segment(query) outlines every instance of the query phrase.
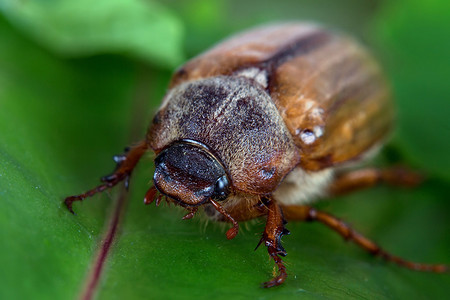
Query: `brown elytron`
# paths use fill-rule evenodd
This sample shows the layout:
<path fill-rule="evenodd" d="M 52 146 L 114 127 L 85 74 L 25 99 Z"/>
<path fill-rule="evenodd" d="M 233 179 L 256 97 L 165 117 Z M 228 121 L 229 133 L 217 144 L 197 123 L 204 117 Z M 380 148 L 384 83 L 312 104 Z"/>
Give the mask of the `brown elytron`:
<path fill-rule="evenodd" d="M 396 185 L 413 186 L 421 180 L 417 174 L 398 168 L 384 170 L 366 169 L 342 171 L 342 167 L 367 158 L 382 144 L 392 125 L 393 111 L 388 88 L 377 65 L 364 49 L 348 37 L 332 33 L 312 24 L 290 23 L 257 28 L 231 38 L 182 66 L 173 76 L 169 90 L 150 126 L 145 140 L 130 149 L 125 155 L 114 157 L 118 165 L 114 174 L 102 178 L 103 184 L 83 194 L 66 198 L 65 203 L 72 213 L 72 203 L 93 195 L 128 179 L 133 169 L 143 154 L 150 150 L 156 153 L 154 184 L 145 195 L 145 204 L 155 201 L 158 206 L 163 197 L 188 210 L 184 219 L 191 219 L 201 206 L 210 219 L 234 224 L 226 233 L 228 240 L 238 235 L 239 222 L 267 215 L 267 222 L 260 244 L 264 244 L 278 268 L 278 275 L 263 285 L 269 287 L 280 285 L 288 277 L 281 257 L 287 254 L 281 245 L 281 235 L 289 233 L 285 227 L 286 220 L 319 221 L 374 255 L 415 270 L 439 272 L 448 271 L 448 266 L 413 263 L 388 253 L 338 219 L 310 206 L 314 200 L 372 186 L 380 182 Z"/>

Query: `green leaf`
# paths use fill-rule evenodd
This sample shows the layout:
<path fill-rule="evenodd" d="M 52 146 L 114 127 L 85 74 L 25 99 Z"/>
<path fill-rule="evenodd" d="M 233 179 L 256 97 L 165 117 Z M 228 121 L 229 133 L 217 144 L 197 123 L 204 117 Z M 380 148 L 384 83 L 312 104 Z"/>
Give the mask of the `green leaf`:
<path fill-rule="evenodd" d="M 398 141 L 408 159 L 424 170 L 450 179 L 450 160 L 448 156 L 450 149 L 450 126 L 448 113 L 450 112 L 450 86 L 447 81 L 450 76 L 450 37 L 449 33 L 450 23 L 450 2 L 441 0 L 423 1 L 418 0 L 410 1 L 395 1 L 385 6 L 378 19 L 378 36 L 390 62 L 388 66 L 394 86 L 394 90 L 399 109 L 399 136 Z"/>
<path fill-rule="evenodd" d="M 42 1 L 29 1 L 5 0 L 0 3 L 0 8 L 9 19 L 27 33 L 31 35 L 39 43 L 62 55 L 75 57 L 80 56 L 86 56 L 101 53 L 127 53 L 163 66 L 173 67 L 182 62 L 181 40 L 182 36 L 182 26 L 176 17 L 169 11 L 154 1 L 124 0 L 99 0 L 95 1 L 83 0 L 72 1 L 64 0 Z"/>
<path fill-rule="evenodd" d="M 112 155 L 119 154 L 124 147 L 143 138 L 148 123 L 166 89 L 170 74 L 119 56 L 105 55 L 67 60 L 54 55 L 26 38 L 0 16 L 0 238 L 2 242 L 0 249 L 0 299 L 74 299 L 83 294 L 90 279 L 103 241 L 110 228 L 116 202 L 123 194 L 125 200 L 114 241 L 104 265 L 95 294 L 98 299 L 181 298 L 284 298 L 329 299 L 368 298 L 372 299 L 425 298 L 447 298 L 450 284 L 450 275 L 420 273 L 400 268 L 372 257 L 319 224 L 288 223 L 291 235 L 283 237 L 289 277 L 283 286 L 267 290 L 260 288 L 260 283 L 271 278 L 273 266 L 263 246 L 253 252 L 264 226 L 264 220 L 256 220 L 242 225 L 240 234 L 232 241 L 225 240 L 225 232 L 229 225 L 207 222 L 205 216 L 182 222 L 183 211 L 173 207 L 144 206 L 142 200 L 153 173 L 151 156 L 144 158 L 133 175 L 129 193 L 123 193 L 120 187 L 73 205 L 77 215 L 71 215 L 62 204 L 64 197 L 84 191 L 99 183 L 98 178 L 114 169 Z M 447 167 L 444 163 L 429 170 L 433 178 L 419 188 L 409 190 L 381 187 L 320 204 L 319 208 L 337 215 L 393 253 L 416 261 L 449 263 L 450 235 L 448 191 L 449 181 L 443 175 Z M 412 159 L 409 150 L 401 148 L 402 159 Z M 406 126 L 396 141 L 411 133 Z M 399 111 L 410 109 L 406 102 L 400 102 Z M 438 140 L 448 140 L 450 134 L 443 131 Z M 421 125 L 431 130 L 431 123 Z"/>

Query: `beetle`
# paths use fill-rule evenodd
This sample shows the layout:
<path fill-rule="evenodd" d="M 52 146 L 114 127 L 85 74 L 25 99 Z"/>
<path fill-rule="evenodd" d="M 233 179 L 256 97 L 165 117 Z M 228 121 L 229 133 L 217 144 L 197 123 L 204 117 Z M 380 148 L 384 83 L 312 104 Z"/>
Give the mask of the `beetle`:
<path fill-rule="evenodd" d="M 263 284 L 264 288 L 278 286 L 285 281 L 287 274 L 282 258 L 287 254 L 281 243 L 281 237 L 289 232 L 285 227 L 287 221 L 319 221 L 371 253 L 410 269 L 423 271 L 444 272 L 448 270 L 448 266 L 414 263 L 390 254 L 337 218 L 311 206 L 316 199 L 347 193 L 383 182 L 401 186 L 414 186 L 420 182 L 420 175 L 403 168 L 357 168 L 358 163 L 369 159 L 385 141 L 393 125 L 394 111 L 389 89 L 379 66 L 365 49 L 351 38 L 310 23 L 286 23 L 259 27 L 234 36 L 188 62 L 177 70 L 171 80 L 168 91 L 150 125 L 144 140 L 131 147 L 124 155 L 116 156 L 117 168 L 111 175 L 102 178 L 103 184 L 83 194 L 67 197 L 64 203 L 73 214 L 72 204 L 111 187 L 124 180 L 127 186 L 132 171 L 142 156 L 149 150 L 156 154 L 153 184 L 145 195 L 144 202 L 159 204 L 163 198 L 188 210 L 184 219 L 193 218 L 200 207 L 211 220 L 231 223 L 232 227 L 226 232 L 226 237 L 232 240 L 238 233 L 240 222 L 266 216 L 266 225 L 258 246 L 263 243 L 278 269 L 276 276 Z"/>

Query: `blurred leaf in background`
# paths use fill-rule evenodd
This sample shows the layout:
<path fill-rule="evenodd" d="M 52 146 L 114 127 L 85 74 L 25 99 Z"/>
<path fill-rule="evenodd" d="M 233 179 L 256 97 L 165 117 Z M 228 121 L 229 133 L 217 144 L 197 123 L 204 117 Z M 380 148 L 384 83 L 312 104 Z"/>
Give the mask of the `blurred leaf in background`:
<path fill-rule="evenodd" d="M 181 41 L 183 34 L 182 25 L 177 17 L 163 6 L 154 1 L 124 0 L 99 0 L 94 2 L 86 0 L 68 1 L 64 0 L 42 1 L 1 0 L 0 8 L 8 19 L 38 43 L 64 56 L 83 56 L 101 53 L 127 53 L 159 65 L 172 67 L 182 62 L 182 48 Z"/>
<path fill-rule="evenodd" d="M 445 298 L 450 291 L 450 276 L 418 273 L 380 262 L 318 224 L 288 224 L 292 234 L 284 239 L 289 277 L 284 286 L 269 290 L 259 289 L 259 284 L 271 277 L 272 265 L 263 249 L 253 252 L 264 224 L 263 220 L 244 225 L 236 240 L 227 241 L 224 236 L 226 226 L 207 223 L 201 216 L 191 221 L 181 221 L 182 212 L 172 207 L 144 207 L 142 200 L 152 174 L 151 156 L 144 159 L 133 176 L 129 194 L 118 188 L 75 205 L 76 216 L 70 215 L 62 204 L 63 197 L 89 189 L 113 168 L 112 156 L 143 137 L 149 121 L 165 92 L 171 72 L 183 56 L 192 57 L 233 32 L 263 23 L 287 20 L 312 20 L 353 34 L 376 50 L 391 79 L 399 113 L 398 131 L 380 161 L 398 160 L 426 171 L 431 179 L 418 189 L 407 190 L 380 187 L 319 204 L 321 208 L 341 217 L 394 253 L 418 261 L 450 263 L 450 231 L 448 191 L 450 176 L 450 128 L 448 124 L 450 85 L 446 82 L 450 74 L 450 8 L 446 1 L 319 0 L 315 1 L 211 1 L 205 0 L 169 1 L 23 1 L 1 0 L 0 5 L 0 97 L 0 260 L 1 299 L 75 299 L 85 293 L 104 238 L 109 230 L 117 199 L 124 199 L 118 230 L 94 293 L 99 299 L 180 298 L 266 298 L 271 297 L 321 299 L 369 298 L 384 299 Z"/>
<path fill-rule="evenodd" d="M 407 158 L 422 169 L 432 174 L 450 179 L 450 160 L 448 156 L 450 149 L 450 117 L 450 86 L 448 82 L 450 75 L 450 2 L 436 0 L 426 1 L 415 0 L 411 1 L 396 1 L 384 7 L 375 21 L 378 29 L 378 35 L 387 59 L 387 64 L 394 88 L 399 108 L 399 132 L 397 140 Z"/>

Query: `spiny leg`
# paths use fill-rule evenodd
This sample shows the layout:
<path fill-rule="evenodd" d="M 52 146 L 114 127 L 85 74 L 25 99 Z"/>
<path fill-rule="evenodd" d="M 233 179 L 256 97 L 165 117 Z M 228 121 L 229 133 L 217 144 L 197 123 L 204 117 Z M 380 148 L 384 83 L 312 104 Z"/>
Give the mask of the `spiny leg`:
<path fill-rule="evenodd" d="M 141 141 L 136 145 L 127 150 L 127 152 L 123 155 L 113 157 L 117 164 L 115 171 L 110 175 L 101 178 L 101 181 L 105 183 L 98 186 L 82 194 L 67 197 L 64 202 L 67 207 L 71 213 L 74 213 L 72 206 L 74 201 L 81 201 L 86 198 L 94 195 L 114 186 L 125 179 L 125 185 L 128 189 L 128 182 L 132 171 L 142 156 L 148 149 L 146 141 Z"/>
<path fill-rule="evenodd" d="M 324 224 L 338 233 L 347 240 L 351 240 L 359 246 L 373 255 L 378 256 L 387 261 L 393 262 L 399 265 L 413 270 L 434 272 L 439 273 L 447 272 L 450 268 L 446 265 L 440 264 L 428 264 L 412 262 L 391 254 L 380 248 L 378 245 L 350 227 L 350 226 L 339 219 L 327 213 L 319 211 L 312 207 L 308 206 L 283 206 L 283 210 L 287 219 L 289 220 L 312 221 L 318 221 Z"/>
<path fill-rule="evenodd" d="M 368 168 L 350 171 L 337 175 L 334 181 L 330 185 L 328 193 L 331 195 L 340 195 L 349 193 L 358 190 L 370 187 L 380 183 L 386 183 L 395 186 L 412 187 L 417 185 L 424 179 L 420 174 L 402 167 L 387 168 L 389 169 Z"/>
<path fill-rule="evenodd" d="M 269 201 L 264 201 L 268 209 L 267 220 L 264 232 L 260 241 L 255 250 L 259 247 L 260 244 L 264 242 L 270 256 L 274 261 L 278 268 L 278 275 L 271 280 L 267 282 L 263 283 L 263 287 L 267 288 L 277 286 L 282 284 L 285 280 L 287 276 L 286 269 L 280 256 L 280 255 L 284 257 L 287 253 L 281 244 L 281 237 L 285 234 L 289 234 L 289 232 L 284 226 L 286 222 L 283 217 L 283 215 L 280 206 L 272 200 L 265 199 Z"/>

